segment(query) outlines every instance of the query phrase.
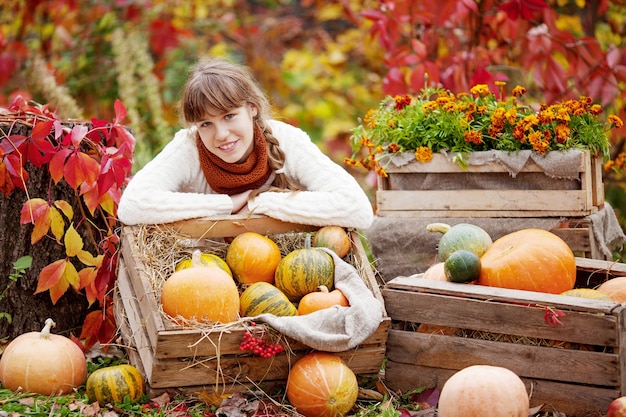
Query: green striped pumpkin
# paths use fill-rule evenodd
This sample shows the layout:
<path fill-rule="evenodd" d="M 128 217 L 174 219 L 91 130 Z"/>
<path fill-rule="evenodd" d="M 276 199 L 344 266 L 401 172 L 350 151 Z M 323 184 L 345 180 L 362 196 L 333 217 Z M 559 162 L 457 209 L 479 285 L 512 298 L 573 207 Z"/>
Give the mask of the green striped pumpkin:
<path fill-rule="evenodd" d="M 320 249 L 314 248 L 303 248 L 294 250 L 285 256 L 278 265 L 275 275 L 275 285 L 281 291 L 293 302 L 297 302 L 306 294 L 316 291 L 320 286 L 325 285 L 330 291 L 334 286 L 334 262 L 331 256 L 327 253 Z"/>
<path fill-rule="evenodd" d="M 297 309 L 292 302 L 288 299 L 286 295 L 273 285 L 266 282 L 258 282 L 250 285 L 243 291 L 240 297 L 240 311 L 242 317 L 253 317 L 265 313 L 269 313 L 278 316 L 293 316 L 297 315 Z"/>
<path fill-rule="evenodd" d="M 97 402 L 102 406 L 108 403 L 113 404 L 117 402 L 122 402 L 127 395 L 132 401 L 136 401 L 140 400 L 145 391 L 144 379 L 142 375 L 136 367 L 126 364 L 122 364 L 98 369 L 91 373 L 86 382 L 86 392 L 88 397 L 91 402 Z"/>

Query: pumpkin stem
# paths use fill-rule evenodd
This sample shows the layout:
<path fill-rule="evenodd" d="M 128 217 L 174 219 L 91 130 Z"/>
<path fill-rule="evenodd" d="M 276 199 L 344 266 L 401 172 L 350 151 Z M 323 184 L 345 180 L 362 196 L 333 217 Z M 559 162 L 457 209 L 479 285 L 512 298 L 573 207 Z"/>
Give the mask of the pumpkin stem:
<path fill-rule="evenodd" d="M 321 285 L 317 287 L 317 289 L 318 291 L 324 293 L 329 293 L 329 290 L 327 286 L 325 285 Z"/>
<path fill-rule="evenodd" d="M 430 232 L 438 232 L 444 234 L 451 228 L 451 226 L 447 224 L 443 223 L 432 223 L 427 225 L 427 231 Z"/>
<path fill-rule="evenodd" d="M 312 247 L 312 241 L 311 234 L 306 234 L 305 238 L 304 247 L 304 248 L 309 249 Z"/>
<path fill-rule="evenodd" d="M 197 249 L 193 251 L 192 256 L 192 267 L 198 267 L 203 266 L 202 254 L 201 250 Z"/>
<path fill-rule="evenodd" d="M 50 333 L 51 327 L 55 327 L 56 323 L 50 318 L 46 319 L 45 324 L 41 332 L 40 337 L 44 339 L 49 339 L 50 337 Z"/>

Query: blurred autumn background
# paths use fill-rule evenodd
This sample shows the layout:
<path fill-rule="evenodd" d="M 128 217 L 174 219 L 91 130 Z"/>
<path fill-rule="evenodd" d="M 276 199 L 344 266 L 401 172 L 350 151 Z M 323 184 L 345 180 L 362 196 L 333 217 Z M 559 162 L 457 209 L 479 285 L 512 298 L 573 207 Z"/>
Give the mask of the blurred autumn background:
<path fill-rule="evenodd" d="M 586 95 L 605 107 L 605 115 L 615 114 L 625 121 L 626 86 L 626 1 L 592 0 L 240 0 L 5 0 L 0 7 L 0 107 L 9 105 L 17 96 L 50 106 L 62 119 L 114 120 L 114 100 L 119 99 L 127 109 L 126 123 L 136 138 L 133 170 L 140 168 L 155 155 L 179 127 L 176 108 L 179 93 L 190 66 L 202 55 L 226 55 L 250 66 L 274 105 L 276 116 L 303 128 L 326 153 L 339 163 L 352 152 L 349 142 L 352 127 L 385 96 L 417 92 L 427 83 L 441 85 L 457 94 L 480 82 L 493 86 L 496 80 L 506 81 L 508 88 L 523 84 L 536 103 L 548 103 Z M 605 172 L 606 195 L 626 227 L 624 169 Z M 612 159 L 622 164 L 626 129 L 613 130 Z M 359 179 L 372 197 L 375 179 L 363 169 L 347 168 Z"/>

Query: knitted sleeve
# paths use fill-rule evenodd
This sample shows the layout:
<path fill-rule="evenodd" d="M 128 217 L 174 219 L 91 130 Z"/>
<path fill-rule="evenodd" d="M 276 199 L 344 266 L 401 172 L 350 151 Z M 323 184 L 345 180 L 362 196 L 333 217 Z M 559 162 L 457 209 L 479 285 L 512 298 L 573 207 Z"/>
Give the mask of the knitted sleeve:
<path fill-rule="evenodd" d="M 264 192 L 248 203 L 248 209 L 255 214 L 261 214 L 282 220 L 303 224 L 320 225 L 333 225 L 368 229 L 373 221 L 373 208 L 367 196 L 354 177 L 323 153 L 304 131 L 293 126 L 273 120 L 272 125 L 273 132 L 286 155 L 285 173 L 303 187 L 304 191 L 294 193 L 272 192 Z"/>
<path fill-rule="evenodd" d="M 133 177 L 123 192 L 118 208 L 118 217 L 122 223 L 129 225 L 140 224 L 155 224 L 208 216 L 229 215 L 232 210 L 232 201 L 227 195 L 214 194 L 208 185 L 200 167 L 197 150 L 193 139 L 186 130 L 180 130 L 165 148 L 140 170 Z"/>

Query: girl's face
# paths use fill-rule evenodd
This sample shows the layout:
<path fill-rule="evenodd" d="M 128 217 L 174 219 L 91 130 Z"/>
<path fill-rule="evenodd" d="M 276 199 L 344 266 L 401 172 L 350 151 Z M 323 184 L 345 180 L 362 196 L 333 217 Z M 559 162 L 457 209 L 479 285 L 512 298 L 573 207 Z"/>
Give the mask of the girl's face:
<path fill-rule="evenodd" d="M 256 107 L 246 105 L 221 114 L 206 114 L 204 119 L 195 123 L 201 139 L 203 143 L 209 151 L 223 160 L 228 163 L 239 163 L 244 162 L 254 149 L 254 127 L 253 118 L 257 115 L 257 111 Z"/>

